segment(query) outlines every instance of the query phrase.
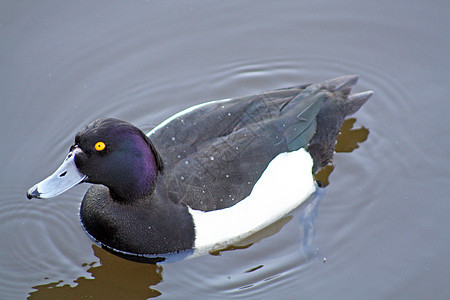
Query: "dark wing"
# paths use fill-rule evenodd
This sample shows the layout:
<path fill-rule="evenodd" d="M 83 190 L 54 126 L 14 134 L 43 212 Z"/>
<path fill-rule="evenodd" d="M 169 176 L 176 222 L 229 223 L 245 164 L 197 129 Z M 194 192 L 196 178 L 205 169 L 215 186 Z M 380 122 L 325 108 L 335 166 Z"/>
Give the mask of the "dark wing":
<path fill-rule="evenodd" d="M 204 143 L 208 143 L 213 139 L 226 136 L 235 131 L 250 124 L 273 118 L 279 115 L 282 108 L 303 90 L 307 85 L 293 87 L 272 91 L 245 97 L 214 101 L 195 106 L 184 111 L 165 121 L 149 133 L 149 137 L 158 151 L 164 161 L 165 167 L 170 168 L 179 161 L 197 151 L 202 147 Z"/>

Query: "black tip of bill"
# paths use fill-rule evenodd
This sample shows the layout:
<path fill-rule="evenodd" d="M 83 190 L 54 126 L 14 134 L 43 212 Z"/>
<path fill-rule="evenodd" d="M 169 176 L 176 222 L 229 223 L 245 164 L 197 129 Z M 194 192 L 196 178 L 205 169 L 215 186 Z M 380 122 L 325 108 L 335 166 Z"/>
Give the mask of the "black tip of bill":
<path fill-rule="evenodd" d="M 27 198 L 31 200 L 33 198 L 40 198 L 40 193 L 38 191 L 37 187 L 33 186 L 35 187 L 30 188 L 27 192 Z"/>

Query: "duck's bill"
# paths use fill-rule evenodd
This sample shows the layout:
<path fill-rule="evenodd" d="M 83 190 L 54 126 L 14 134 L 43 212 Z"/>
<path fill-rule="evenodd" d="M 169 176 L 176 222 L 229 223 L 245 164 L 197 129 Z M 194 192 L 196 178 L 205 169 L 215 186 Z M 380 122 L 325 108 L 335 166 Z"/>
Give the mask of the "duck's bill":
<path fill-rule="evenodd" d="M 86 176 L 78 171 L 74 159 L 77 151 L 82 151 L 78 148 L 73 151 L 69 153 L 64 161 L 60 167 L 51 175 L 42 181 L 32 187 L 28 190 L 27 195 L 28 199 L 37 198 L 51 198 L 56 196 L 64 192 L 85 180 Z"/>

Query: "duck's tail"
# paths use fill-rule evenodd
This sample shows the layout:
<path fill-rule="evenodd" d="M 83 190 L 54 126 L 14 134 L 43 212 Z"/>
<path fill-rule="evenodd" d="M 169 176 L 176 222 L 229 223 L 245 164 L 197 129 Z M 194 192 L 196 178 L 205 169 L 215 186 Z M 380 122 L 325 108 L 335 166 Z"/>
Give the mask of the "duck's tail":
<path fill-rule="evenodd" d="M 337 137 L 345 118 L 354 113 L 372 96 L 373 91 L 368 91 L 352 94 L 350 94 L 352 88 L 357 83 L 358 75 L 349 75 L 325 81 L 317 84 L 326 92 L 327 96 L 323 101 L 315 119 L 316 123 L 316 130 L 308 145 L 307 149 L 313 158 L 314 162 L 313 172 L 315 173 L 327 164 L 331 159 L 333 155 Z"/>
<path fill-rule="evenodd" d="M 322 87 L 329 91 L 333 93 L 340 94 L 345 97 L 343 105 L 344 107 L 345 116 L 348 116 L 356 112 L 372 95 L 374 91 L 367 91 L 350 95 L 351 90 L 356 84 L 359 78 L 359 75 L 349 75 L 332 79 L 319 83 Z"/>
<path fill-rule="evenodd" d="M 374 92 L 370 90 L 368 91 L 362 92 L 349 95 L 345 104 L 345 115 L 347 116 L 351 115 L 357 111 L 358 111 L 361 106 L 372 96 Z"/>

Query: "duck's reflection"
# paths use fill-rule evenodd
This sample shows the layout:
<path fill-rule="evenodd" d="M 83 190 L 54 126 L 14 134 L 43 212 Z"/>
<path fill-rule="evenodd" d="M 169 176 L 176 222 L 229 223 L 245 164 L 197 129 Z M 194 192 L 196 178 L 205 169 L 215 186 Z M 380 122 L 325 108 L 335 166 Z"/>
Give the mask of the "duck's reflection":
<path fill-rule="evenodd" d="M 94 255 L 100 259 L 100 264 L 94 263 L 87 271 L 92 274 L 93 279 L 88 279 L 81 277 L 75 280 L 76 286 L 72 287 L 68 284 L 60 286 L 61 281 L 42 285 L 34 286 L 36 290 L 29 294 L 29 299 L 77 299 L 86 297 L 96 299 L 127 299 L 130 295 L 130 291 L 133 291 L 133 299 L 145 299 L 159 296 L 162 293 L 150 287 L 162 282 L 162 266 L 154 264 L 144 264 L 125 260 L 114 255 L 93 244 Z"/>

